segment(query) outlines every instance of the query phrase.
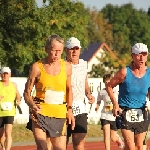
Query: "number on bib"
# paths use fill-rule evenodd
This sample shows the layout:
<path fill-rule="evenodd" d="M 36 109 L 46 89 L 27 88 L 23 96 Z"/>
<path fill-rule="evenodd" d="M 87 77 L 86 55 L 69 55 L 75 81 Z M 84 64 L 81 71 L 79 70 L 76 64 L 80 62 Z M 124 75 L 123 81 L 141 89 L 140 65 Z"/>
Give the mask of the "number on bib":
<path fill-rule="evenodd" d="M 113 109 L 113 105 L 109 106 L 105 106 L 105 112 L 111 111 Z"/>
<path fill-rule="evenodd" d="M 132 110 L 128 110 L 126 113 L 126 120 L 130 122 L 139 122 L 144 121 L 143 116 L 142 110 L 140 109 L 130 109 Z"/>
<path fill-rule="evenodd" d="M 85 109 L 85 105 L 82 101 L 78 100 L 79 101 L 74 101 L 72 107 L 74 117 L 75 116 L 79 114 L 86 113 Z"/>

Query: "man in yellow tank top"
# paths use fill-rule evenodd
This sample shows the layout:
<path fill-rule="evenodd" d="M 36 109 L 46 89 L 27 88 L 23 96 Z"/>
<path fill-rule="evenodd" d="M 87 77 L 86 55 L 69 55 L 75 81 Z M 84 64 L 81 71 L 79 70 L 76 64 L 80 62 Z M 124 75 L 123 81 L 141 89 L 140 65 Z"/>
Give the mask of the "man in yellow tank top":
<path fill-rule="evenodd" d="M 8 67 L 3 67 L 0 72 L 1 77 L 0 84 L 0 136 L 1 140 L 4 139 L 1 143 L 3 150 L 10 150 L 12 143 L 12 138 L 11 136 L 13 123 L 15 114 L 16 114 L 16 108 L 15 106 L 20 104 L 21 97 L 18 91 L 16 83 L 9 81 L 9 80 L 11 76 L 11 69 Z M 5 133 L 7 134 L 4 134 Z"/>
<path fill-rule="evenodd" d="M 46 150 L 47 148 L 46 137 L 48 136 L 50 139 L 54 150 L 66 150 L 66 117 L 69 124 L 72 124 L 72 129 L 74 129 L 75 122 L 74 117 L 72 113 L 72 95 L 71 80 L 72 68 L 70 64 L 61 59 L 61 57 L 64 47 L 64 42 L 62 38 L 58 35 L 52 35 L 47 38 L 45 49 L 47 54 L 47 57 L 33 64 L 30 70 L 29 77 L 26 84 L 24 93 L 24 97 L 26 102 L 31 109 L 32 107 L 33 114 L 32 129 L 37 146 L 37 150 Z M 35 84 L 36 96 L 33 101 L 31 94 L 32 89 Z M 35 102 L 33 102 L 36 101 L 36 105 Z"/>

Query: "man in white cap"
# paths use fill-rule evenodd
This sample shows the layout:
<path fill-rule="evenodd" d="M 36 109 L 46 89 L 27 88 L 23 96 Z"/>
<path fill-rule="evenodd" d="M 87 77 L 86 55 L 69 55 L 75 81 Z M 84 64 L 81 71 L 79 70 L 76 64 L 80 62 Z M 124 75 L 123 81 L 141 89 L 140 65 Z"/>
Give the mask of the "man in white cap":
<path fill-rule="evenodd" d="M 15 106 L 20 104 L 21 97 L 18 91 L 18 89 L 16 83 L 12 82 L 9 80 L 11 76 L 11 69 L 8 67 L 4 67 L 1 69 L 0 76 L 1 74 L 0 89 L 0 136 L 3 137 L 5 136 L 5 141 L 3 141 L 2 145 L 3 150 L 10 150 L 12 143 L 12 138 L 11 136 L 13 123 L 15 114 L 16 114 L 16 108 Z M 5 130 L 5 134 L 3 134 L 4 132 Z"/>
<path fill-rule="evenodd" d="M 87 62 L 81 59 L 79 59 L 81 48 L 80 42 L 77 38 L 73 37 L 70 37 L 66 42 L 66 46 L 65 44 L 66 50 L 67 60 L 72 66 L 72 77 L 71 81 L 73 97 L 73 106 L 72 104 L 73 110 L 73 114 L 75 117 L 75 129 L 71 131 L 71 127 L 72 126 L 68 125 L 67 132 L 67 143 L 69 140 L 69 138 L 72 134 L 72 140 L 74 149 L 77 150 L 83 150 L 84 148 L 85 137 L 87 132 L 87 113 L 85 109 L 84 98 L 86 94 L 90 104 L 94 103 L 95 100 L 90 91 L 90 89 L 88 85 L 87 76 Z"/>
<path fill-rule="evenodd" d="M 113 104 L 113 112 L 114 116 L 116 116 L 120 115 L 121 119 L 120 121 L 122 135 L 123 135 L 125 146 L 125 150 L 136 150 L 134 149 L 142 150 L 143 148 L 143 143 L 146 133 L 148 129 L 148 113 L 146 109 L 145 110 L 146 104 L 146 98 L 148 90 L 150 87 L 150 68 L 145 65 L 147 61 L 148 55 L 148 50 L 147 45 L 146 45 L 142 43 L 136 43 L 132 48 L 132 53 L 131 55 L 133 60 L 130 66 L 128 66 L 119 70 L 106 86 L 106 89 L 111 100 Z M 113 92 L 113 88 L 117 86 L 118 84 L 119 86 L 119 92 L 118 103 L 116 100 Z"/>

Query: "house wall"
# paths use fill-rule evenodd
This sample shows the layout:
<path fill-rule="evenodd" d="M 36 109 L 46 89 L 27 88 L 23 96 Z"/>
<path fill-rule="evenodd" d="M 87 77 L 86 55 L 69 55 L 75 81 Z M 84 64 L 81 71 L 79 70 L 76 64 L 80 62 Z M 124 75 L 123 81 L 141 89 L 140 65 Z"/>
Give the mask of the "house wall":
<path fill-rule="evenodd" d="M 92 69 L 93 64 L 97 65 L 98 64 L 100 63 L 98 59 L 97 58 L 97 57 L 101 57 L 101 53 L 104 53 L 104 51 L 101 47 L 97 52 L 93 58 L 92 56 L 92 58 L 88 63 L 88 71 L 89 73 Z"/>

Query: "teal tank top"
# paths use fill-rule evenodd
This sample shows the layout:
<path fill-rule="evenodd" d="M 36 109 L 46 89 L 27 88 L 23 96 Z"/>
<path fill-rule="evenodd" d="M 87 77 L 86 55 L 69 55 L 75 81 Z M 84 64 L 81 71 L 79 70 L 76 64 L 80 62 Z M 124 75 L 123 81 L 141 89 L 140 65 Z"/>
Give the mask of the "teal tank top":
<path fill-rule="evenodd" d="M 148 90 L 148 89 L 150 86 L 150 69 L 148 66 L 146 72 L 144 76 L 140 78 L 134 76 L 130 67 L 128 65 L 126 68 L 127 70 L 126 77 L 124 81 L 124 82 L 119 84 L 119 95 L 118 102 L 120 106 L 123 106 L 129 108 L 143 108 L 145 106 L 146 102 L 146 97 Z"/>

